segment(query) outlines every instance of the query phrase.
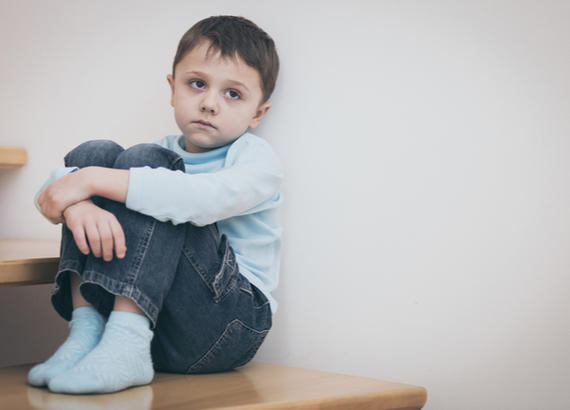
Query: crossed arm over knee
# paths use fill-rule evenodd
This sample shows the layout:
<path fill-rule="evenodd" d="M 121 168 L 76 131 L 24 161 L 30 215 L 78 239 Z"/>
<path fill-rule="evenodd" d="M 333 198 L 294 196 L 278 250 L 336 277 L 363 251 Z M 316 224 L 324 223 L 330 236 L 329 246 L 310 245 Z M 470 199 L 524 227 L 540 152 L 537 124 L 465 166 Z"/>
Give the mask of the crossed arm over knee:
<path fill-rule="evenodd" d="M 102 257 L 109 262 L 113 257 L 113 249 L 118 258 L 123 258 L 126 252 L 124 233 L 120 224 L 113 214 L 95 205 L 89 198 L 93 196 L 102 196 L 118 202 L 125 203 L 128 187 L 129 171 L 127 170 L 90 166 L 69 174 L 52 183 L 38 198 L 38 204 L 43 215 L 51 221 L 57 223 L 65 223 L 72 232 L 76 243 L 82 253 L 89 254 L 90 248 L 95 257 Z"/>
<path fill-rule="evenodd" d="M 48 187 L 38 198 L 38 204 L 43 215 L 52 222 L 61 223 L 64 221 L 63 216 L 64 211 L 70 206 L 93 196 L 102 196 L 115 201 L 125 203 L 128 189 L 129 174 L 129 170 L 114 169 L 95 166 L 90 166 L 69 174 L 51 183 Z"/>
<path fill-rule="evenodd" d="M 106 261 L 111 261 L 114 250 L 118 258 L 123 258 L 126 252 L 124 231 L 114 214 L 98 206 L 97 201 L 93 202 L 90 197 L 103 197 L 119 203 L 126 203 L 129 185 L 130 168 L 144 165 L 165 166 L 175 169 L 184 169 L 182 159 L 175 153 L 155 144 L 138 144 L 125 150 L 121 146 L 110 140 L 92 140 L 81 144 L 66 155 L 64 159 L 66 167 L 77 170 L 51 182 L 37 198 L 37 207 L 44 216 L 53 223 L 64 223 L 72 232 L 78 249 L 85 254 L 92 252 L 95 257 L 102 257 Z"/>

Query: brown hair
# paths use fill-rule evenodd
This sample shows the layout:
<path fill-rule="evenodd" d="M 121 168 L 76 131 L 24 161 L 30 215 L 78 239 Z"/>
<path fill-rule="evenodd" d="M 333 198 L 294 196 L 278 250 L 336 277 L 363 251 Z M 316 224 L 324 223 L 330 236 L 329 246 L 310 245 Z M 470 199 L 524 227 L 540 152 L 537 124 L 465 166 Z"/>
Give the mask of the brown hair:
<path fill-rule="evenodd" d="M 248 65 L 257 70 L 261 78 L 261 86 L 263 94 L 263 102 L 268 100 L 274 89 L 279 69 L 279 61 L 274 42 L 271 37 L 254 23 L 242 17 L 230 16 L 212 16 L 196 23 L 183 35 L 178 45 L 172 68 L 172 75 L 174 76 L 175 67 L 184 57 L 188 53 L 202 41 L 206 40 L 210 42 L 210 48 L 220 52 L 222 57 L 234 57 L 238 55 Z"/>

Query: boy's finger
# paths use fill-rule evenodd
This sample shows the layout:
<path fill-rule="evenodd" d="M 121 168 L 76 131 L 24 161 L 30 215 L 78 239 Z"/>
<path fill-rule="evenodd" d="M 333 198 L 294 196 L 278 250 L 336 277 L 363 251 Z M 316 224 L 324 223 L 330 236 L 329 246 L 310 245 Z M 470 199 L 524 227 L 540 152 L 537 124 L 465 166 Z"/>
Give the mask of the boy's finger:
<path fill-rule="evenodd" d="M 95 224 L 91 223 L 86 225 L 86 233 L 89 243 L 92 252 L 95 257 L 101 257 L 101 245 L 100 240 L 99 233 Z"/>
<path fill-rule="evenodd" d="M 113 238 L 111 230 L 108 224 L 105 220 L 97 225 L 100 237 L 102 249 L 102 256 L 104 260 L 108 262 L 112 260 L 113 256 Z"/>
<path fill-rule="evenodd" d="M 114 243 L 115 252 L 117 257 L 121 259 L 125 256 L 126 252 L 126 246 L 124 233 L 122 228 L 120 224 L 116 219 L 110 223 L 110 227 L 112 232 Z"/>
<path fill-rule="evenodd" d="M 85 232 L 82 225 L 81 227 L 81 225 L 77 227 L 72 231 L 77 247 L 85 255 L 89 254 L 89 247 L 86 240 L 85 236 Z"/>

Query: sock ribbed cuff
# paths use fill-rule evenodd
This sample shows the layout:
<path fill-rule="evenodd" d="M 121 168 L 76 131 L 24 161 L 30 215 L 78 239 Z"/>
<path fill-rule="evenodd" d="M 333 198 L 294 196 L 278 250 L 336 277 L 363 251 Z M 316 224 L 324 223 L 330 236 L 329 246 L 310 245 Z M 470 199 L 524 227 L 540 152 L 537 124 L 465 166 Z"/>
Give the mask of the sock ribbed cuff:
<path fill-rule="evenodd" d="M 72 329 L 74 325 L 78 324 L 82 327 L 83 326 L 94 326 L 103 328 L 105 325 L 105 319 L 96 309 L 91 306 L 80 306 L 82 307 L 75 308 L 72 313 L 72 317 L 68 324 L 69 328 Z"/>
<path fill-rule="evenodd" d="M 141 328 L 150 329 L 150 320 L 146 316 L 135 313 L 123 311 L 112 311 L 109 317 L 108 322 L 110 324 L 118 324 L 135 328 Z"/>

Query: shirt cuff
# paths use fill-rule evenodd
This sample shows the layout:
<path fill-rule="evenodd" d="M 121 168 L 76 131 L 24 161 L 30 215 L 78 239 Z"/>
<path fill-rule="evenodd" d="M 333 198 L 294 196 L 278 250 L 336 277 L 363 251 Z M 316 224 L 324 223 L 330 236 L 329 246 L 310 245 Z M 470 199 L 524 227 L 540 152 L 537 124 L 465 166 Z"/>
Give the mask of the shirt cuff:
<path fill-rule="evenodd" d="M 53 171 L 52 172 L 49 177 L 44 183 L 40 189 L 34 197 L 34 204 L 37 210 L 41 213 L 41 209 L 38 203 L 38 199 L 41 194 L 46 190 L 49 185 L 64 176 L 80 169 L 77 167 L 61 167 L 63 168 L 58 168 Z M 52 222 L 52 224 L 57 225 L 57 223 Z"/>

